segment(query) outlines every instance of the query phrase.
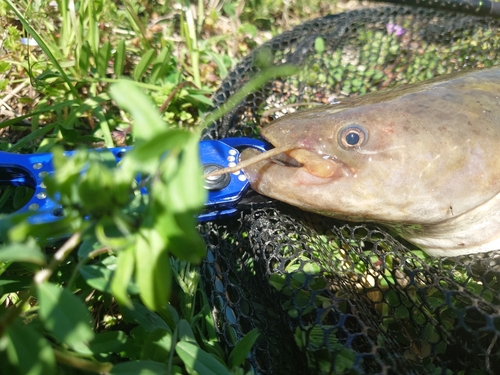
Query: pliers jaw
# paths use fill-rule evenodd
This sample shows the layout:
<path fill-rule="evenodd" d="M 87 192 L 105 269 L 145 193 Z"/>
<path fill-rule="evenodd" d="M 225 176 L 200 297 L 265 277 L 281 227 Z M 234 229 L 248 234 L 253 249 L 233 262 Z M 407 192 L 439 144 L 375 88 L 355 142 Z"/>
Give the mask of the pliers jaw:
<path fill-rule="evenodd" d="M 236 206 L 250 186 L 242 170 L 233 173 L 222 175 L 212 179 L 205 179 L 205 187 L 208 191 L 208 198 L 205 204 L 205 211 L 198 216 L 199 221 L 210 221 L 234 215 L 238 210 Z M 207 173 L 214 170 L 234 166 L 239 162 L 240 149 L 245 148 L 252 147 L 264 152 L 273 146 L 264 141 L 256 139 L 240 137 L 241 138 L 227 138 L 220 140 L 200 141 L 200 157 L 204 172 Z"/>

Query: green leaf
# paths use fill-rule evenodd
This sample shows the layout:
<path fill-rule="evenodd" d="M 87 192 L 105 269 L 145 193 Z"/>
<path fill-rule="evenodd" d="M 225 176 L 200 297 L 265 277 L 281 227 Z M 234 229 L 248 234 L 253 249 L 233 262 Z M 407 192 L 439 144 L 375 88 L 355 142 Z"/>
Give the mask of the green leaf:
<path fill-rule="evenodd" d="M 262 46 L 264 47 L 259 48 L 255 51 L 254 64 L 261 69 L 272 69 L 274 66 L 274 54 L 271 48 L 270 47 L 266 47 Z"/>
<path fill-rule="evenodd" d="M 8 72 L 6 71 L 10 70 L 13 65 L 10 64 L 5 61 L 0 61 L 0 74 L 3 73 Z"/>
<path fill-rule="evenodd" d="M 13 242 L 18 242 L 23 241 L 27 238 L 31 237 L 39 239 L 39 243 L 45 243 L 48 239 L 55 238 L 59 238 L 68 235 L 71 224 L 74 226 L 75 222 L 74 218 L 64 217 L 63 218 L 54 222 L 50 222 L 37 224 L 32 224 L 27 221 L 22 222 L 12 227 L 8 234 L 9 240 Z"/>
<path fill-rule="evenodd" d="M 167 305 L 172 279 L 172 274 L 170 265 L 169 254 L 164 244 L 163 240 L 156 230 L 152 230 L 144 229 L 137 238 L 136 249 L 136 262 L 135 277 L 140 290 L 140 295 L 143 302 L 150 310 L 159 310 Z"/>
<path fill-rule="evenodd" d="M 21 291 L 30 287 L 33 280 L 31 276 L 8 276 L 2 275 L 2 278 L 0 280 L 0 288 L 2 288 L 2 294 L 10 293 L 15 292 Z"/>
<path fill-rule="evenodd" d="M 114 63 L 114 71 L 115 75 L 118 79 L 122 77 L 125 64 L 126 54 L 126 45 L 124 40 L 121 40 L 118 44 L 117 48 L 116 49 Z"/>
<path fill-rule="evenodd" d="M 231 352 L 229 356 L 228 363 L 231 368 L 233 368 L 242 365 L 255 342 L 259 335 L 257 328 L 253 330 L 247 333 L 236 345 Z"/>
<path fill-rule="evenodd" d="M 106 77 L 106 73 L 109 61 L 110 61 L 111 53 L 111 45 L 109 41 L 107 41 L 103 43 L 99 49 L 98 54 L 96 57 L 96 63 L 97 71 L 100 77 Z"/>
<path fill-rule="evenodd" d="M 35 40 L 40 48 L 41 48 L 57 70 L 63 78 L 69 89 L 74 97 L 78 102 L 80 99 L 79 94 L 77 90 L 64 70 L 60 64 L 57 57 L 53 53 L 53 52 L 47 45 L 42 37 L 38 33 L 31 25 L 31 23 L 17 7 L 13 3 L 11 0 L 4 0 L 8 7 L 15 13 L 16 17 L 22 24 L 24 28 Z M 18 119 L 14 119 L 17 121 Z"/>
<path fill-rule="evenodd" d="M 107 331 L 96 334 L 95 338 L 91 341 L 90 346 L 91 351 L 95 354 L 106 353 L 119 352 L 123 346 L 127 341 L 127 335 L 122 331 Z"/>
<path fill-rule="evenodd" d="M 146 360 L 144 361 L 134 361 L 122 363 L 115 365 L 109 374 L 112 375 L 163 375 L 168 373 L 168 368 L 165 364 L 158 362 Z"/>
<path fill-rule="evenodd" d="M 158 231 L 165 236 L 170 251 L 180 259 L 198 263 L 205 254 L 205 244 L 196 229 L 196 216 L 200 211 L 206 199 L 207 192 L 202 185 L 202 177 L 198 147 L 198 141 L 193 135 L 186 143 L 180 158 L 168 157 L 162 167 L 164 186 L 158 185 L 152 187 L 151 195 L 157 204 L 164 204 L 165 210 L 157 212 L 158 218 L 155 224 Z"/>
<path fill-rule="evenodd" d="M 91 55 L 90 46 L 87 40 L 82 45 L 82 46 L 79 52 L 78 67 L 79 65 L 80 73 L 84 76 L 88 71 L 90 64 L 90 57 Z"/>
<path fill-rule="evenodd" d="M 255 38 L 258 32 L 258 31 L 257 27 L 253 24 L 249 23 L 244 23 L 239 27 L 239 31 L 243 33 L 248 34 L 253 38 Z"/>
<path fill-rule="evenodd" d="M 155 57 L 155 51 L 154 49 L 150 49 L 144 53 L 143 54 L 141 59 L 134 69 L 133 73 L 132 75 L 134 80 L 139 81 L 145 73 L 150 65 L 153 61 Z"/>
<path fill-rule="evenodd" d="M 317 37 L 315 40 L 314 44 L 315 50 L 319 54 L 324 52 L 325 50 L 325 42 L 323 38 L 321 37 Z"/>
<path fill-rule="evenodd" d="M 89 257 L 90 253 L 98 249 L 102 248 L 102 244 L 99 243 L 95 238 L 96 237 L 91 237 L 89 238 L 84 240 L 81 244 L 79 248 L 77 253 L 79 259 L 83 259 Z"/>
<path fill-rule="evenodd" d="M 110 87 L 110 94 L 120 107 L 126 110 L 132 115 L 134 122 L 133 133 L 135 140 L 135 147 L 141 146 L 143 143 L 156 137 L 166 129 L 166 125 L 161 119 L 158 111 L 149 98 L 142 93 L 133 82 L 122 80 Z"/>
<path fill-rule="evenodd" d="M 172 52 L 170 48 L 164 47 L 156 58 L 153 66 L 151 74 L 150 83 L 155 83 L 159 78 L 167 75 L 171 65 L 172 56 Z"/>
<path fill-rule="evenodd" d="M 147 141 L 140 145 L 136 145 L 126 156 L 125 158 L 134 158 L 142 163 L 146 163 L 152 160 L 157 162 L 164 153 L 168 150 L 181 147 L 189 140 L 192 134 L 184 130 L 176 129 L 167 129 L 157 134 L 157 136 Z"/>
<path fill-rule="evenodd" d="M 183 319 L 181 320 L 180 320 L 177 327 L 178 329 L 178 333 L 179 341 L 183 341 L 190 342 L 194 344 L 196 344 L 196 339 L 193 331 L 188 321 L 184 319 Z"/>
<path fill-rule="evenodd" d="M 151 332 L 159 328 L 164 329 L 171 332 L 170 327 L 166 323 L 160 316 L 153 312 L 149 310 L 144 306 L 137 302 L 133 302 L 133 308 L 122 307 L 122 312 L 124 317 L 128 317 L 132 319 L 143 327 L 146 331 Z"/>
<path fill-rule="evenodd" d="M 89 312 L 83 302 L 69 291 L 51 283 L 44 283 L 37 286 L 37 295 L 39 302 L 39 316 L 45 328 L 50 332 L 61 342 L 81 351 L 82 347 L 92 340 L 94 336 L 90 323 L 91 319 Z"/>
<path fill-rule="evenodd" d="M 166 363 L 169 361 L 170 353 L 172 349 L 172 335 L 169 330 L 161 329 L 159 328 L 150 333 L 145 342 L 142 351 L 141 355 L 141 359 L 148 359 L 164 363 Z"/>
<path fill-rule="evenodd" d="M 163 213 L 161 220 L 158 218 L 158 230 L 163 230 L 163 234 L 168 238 L 168 250 L 174 255 L 181 260 L 195 263 L 199 263 L 206 253 L 205 243 L 200 236 L 195 226 L 195 217 L 199 210 L 188 210 L 190 211 L 175 213 L 169 212 Z"/>
<path fill-rule="evenodd" d="M 216 64 L 219 70 L 219 76 L 222 80 L 223 79 L 228 75 L 228 71 L 224 61 L 223 57 L 216 53 L 212 51 L 207 50 L 205 53 L 212 58 L 212 59 Z"/>
<path fill-rule="evenodd" d="M 4 262 L 7 261 L 20 262 L 24 262 L 33 263 L 39 265 L 44 265 L 46 262 L 45 255 L 41 251 L 35 240 L 29 240 L 25 243 L 14 243 L 6 245 L 0 247 L 0 261 Z"/>
<path fill-rule="evenodd" d="M 135 264 L 135 254 L 134 247 L 132 246 L 119 252 L 117 259 L 117 264 L 111 284 L 111 291 L 117 302 L 130 308 L 132 307 L 132 303 L 127 292 L 130 281 L 133 275 Z"/>
<path fill-rule="evenodd" d="M 168 185 L 170 191 L 169 200 L 167 207 L 174 212 L 185 212 L 188 210 L 200 210 L 206 201 L 207 193 L 203 186 L 201 167 L 199 156 L 198 140 L 196 136 L 192 136 L 186 141 L 179 163 L 164 177 Z"/>
<path fill-rule="evenodd" d="M 32 327 L 24 324 L 18 320 L 5 331 L 8 338 L 7 355 L 11 364 L 19 370 L 19 373 L 26 375 L 49 375 L 56 374 L 55 359 L 50 343 Z"/>
<path fill-rule="evenodd" d="M 95 264 L 91 265 L 86 265 L 80 268 L 80 273 L 89 286 L 93 288 L 103 292 L 110 293 L 111 289 L 110 285 L 113 274 L 113 271 L 107 268 L 101 264 Z"/>
<path fill-rule="evenodd" d="M 206 105 L 209 107 L 213 107 L 214 105 L 214 104 L 211 99 L 206 97 L 207 96 L 196 94 L 189 94 L 187 98 L 187 99 L 191 98 L 194 99 L 195 102 L 201 103 Z"/>
<path fill-rule="evenodd" d="M 176 348 L 176 352 L 186 366 L 188 368 L 198 372 L 199 374 L 208 375 L 229 375 L 230 373 L 224 365 L 212 356 L 194 344 L 185 341 L 177 342 Z"/>

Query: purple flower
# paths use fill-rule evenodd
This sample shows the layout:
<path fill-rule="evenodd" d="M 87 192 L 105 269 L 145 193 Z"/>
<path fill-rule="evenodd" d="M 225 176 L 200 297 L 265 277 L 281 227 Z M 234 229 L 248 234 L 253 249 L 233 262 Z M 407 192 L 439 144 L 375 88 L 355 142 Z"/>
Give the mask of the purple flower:
<path fill-rule="evenodd" d="M 404 35 L 407 30 L 401 26 L 396 24 L 391 23 L 387 23 L 386 26 L 388 34 L 392 34 L 394 33 L 397 37 Z"/>

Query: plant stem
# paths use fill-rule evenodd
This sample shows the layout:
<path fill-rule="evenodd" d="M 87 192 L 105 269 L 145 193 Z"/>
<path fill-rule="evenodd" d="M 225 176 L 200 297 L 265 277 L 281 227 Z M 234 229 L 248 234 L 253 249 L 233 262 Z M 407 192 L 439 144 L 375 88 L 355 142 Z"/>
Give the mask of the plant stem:
<path fill-rule="evenodd" d="M 81 232 L 76 232 L 70 237 L 54 255 L 52 260 L 46 268 L 41 270 L 36 273 L 34 277 L 34 281 L 35 285 L 39 285 L 48 280 L 55 270 L 64 260 L 71 252 L 80 242 L 81 238 Z"/>
<path fill-rule="evenodd" d="M 236 107 L 248 94 L 255 91 L 273 78 L 280 77 L 290 76 L 298 72 L 299 68 L 293 65 L 280 65 L 282 66 L 273 67 L 263 70 L 248 82 L 239 90 L 234 94 L 224 103 L 206 116 L 202 121 L 199 127 L 200 130 L 207 126 L 211 125 L 215 121 L 219 119 L 232 109 Z"/>
<path fill-rule="evenodd" d="M 110 252 L 112 250 L 108 247 L 104 247 L 90 252 L 87 257 L 81 259 L 73 271 L 71 276 L 67 284 L 67 289 L 71 291 L 72 291 L 74 282 L 75 282 L 77 276 L 80 269 L 87 263 L 98 255 Z"/>
<path fill-rule="evenodd" d="M 71 353 L 67 353 L 57 349 L 53 349 L 54 354 L 57 362 L 63 364 L 86 371 L 90 371 L 102 374 L 106 374 L 110 372 L 113 367 L 113 363 L 107 362 L 102 363 L 95 361 L 91 361 L 81 358 L 77 357 Z"/>

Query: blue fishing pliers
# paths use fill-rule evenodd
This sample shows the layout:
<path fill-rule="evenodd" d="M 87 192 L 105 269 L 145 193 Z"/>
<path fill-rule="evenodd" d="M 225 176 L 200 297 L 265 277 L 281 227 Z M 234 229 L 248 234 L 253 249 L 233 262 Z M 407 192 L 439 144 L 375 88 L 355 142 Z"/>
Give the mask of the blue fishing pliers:
<path fill-rule="evenodd" d="M 28 220 L 32 223 L 45 223 L 55 221 L 64 215 L 63 207 L 48 197 L 43 181 L 43 177 L 53 172 L 52 153 L 28 154 L 14 154 L 0 151 L 0 185 L 9 186 L 25 186 L 34 190 L 34 194 L 28 202 L 15 213 L 30 213 Z M 208 198 L 205 204 L 205 211 L 198 216 L 199 221 L 209 221 L 233 215 L 237 212 L 236 206 L 250 186 L 243 172 L 239 171 L 234 173 L 222 175 L 205 179 L 205 187 L 208 192 Z M 214 140 L 200 141 L 199 145 L 201 162 L 205 174 L 220 169 L 236 165 L 239 160 L 239 149 L 251 147 L 264 152 L 272 147 L 263 140 L 242 137 L 240 138 L 228 138 L 221 140 Z M 115 156 L 117 164 L 132 147 L 118 147 L 107 149 Z M 65 154 L 69 156 L 74 152 L 69 151 Z"/>

